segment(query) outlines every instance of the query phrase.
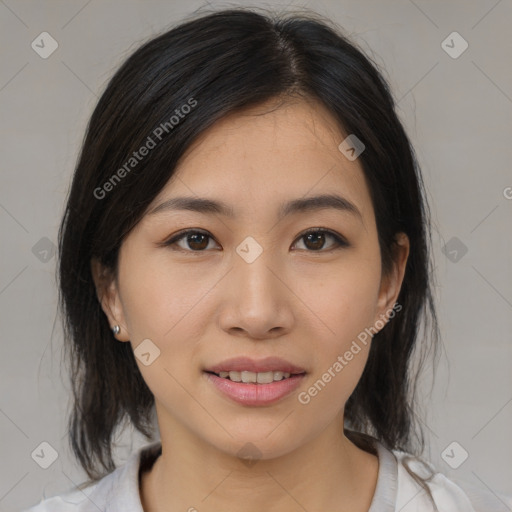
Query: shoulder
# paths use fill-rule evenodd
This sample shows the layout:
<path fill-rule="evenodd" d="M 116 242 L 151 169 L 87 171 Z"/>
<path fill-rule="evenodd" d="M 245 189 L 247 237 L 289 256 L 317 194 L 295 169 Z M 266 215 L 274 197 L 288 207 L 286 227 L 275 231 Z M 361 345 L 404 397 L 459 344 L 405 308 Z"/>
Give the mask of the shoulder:
<path fill-rule="evenodd" d="M 97 482 L 82 489 L 76 488 L 60 495 L 45 499 L 23 512 L 96 512 L 100 511 L 107 512 L 121 510 L 125 512 L 142 512 L 138 481 L 141 464 L 148 464 L 158 455 L 161 444 L 156 442 L 145 446 L 133 453 L 125 463 Z"/>
<path fill-rule="evenodd" d="M 505 510 L 512 510 L 512 496 L 507 496 L 473 484 L 462 479 L 450 478 L 438 470 L 431 464 L 410 454 L 396 450 L 392 450 L 397 460 L 397 499 L 396 508 L 402 512 L 421 512 L 434 509 L 427 493 L 418 480 L 423 479 L 430 490 L 433 499 L 437 507 L 444 512 L 501 512 Z"/>
<path fill-rule="evenodd" d="M 108 475 L 97 483 L 82 490 L 73 490 L 60 495 L 44 499 L 39 503 L 24 511 L 25 512 L 78 512 L 87 511 L 89 510 L 88 503 L 88 494 L 92 493 L 96 494 L 98 487 L 113 475 Z M 104 510 L 104 503 L 101 502 L 96 504 L 100 510 Z"/>

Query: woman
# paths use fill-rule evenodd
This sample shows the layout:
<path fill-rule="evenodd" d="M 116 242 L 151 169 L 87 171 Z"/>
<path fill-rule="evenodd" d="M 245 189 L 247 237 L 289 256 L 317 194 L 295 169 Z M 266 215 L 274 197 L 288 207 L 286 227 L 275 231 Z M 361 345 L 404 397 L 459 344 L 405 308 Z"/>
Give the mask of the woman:
<path fill-rule="evenodd" d="M 436 354 L 438 328 L 432 295 L 428 206 L 412 147 L 396 114 L 389 88 L 372 62 L 331 25 L 315 16 L 271 16 L 248 10 L 226 10 L 192 19 L 148 42 L 129 57 L 109 83 L 92 116 L 74 178 L 60 232 L 60 286 L 75 402 L 69 423 L 72 449 L 91 480 L 66 494 L 45 500 L 31 511 L 64 510 L 183 511 L 286 511 L 378 512 L 398 510 L 491 511 L 512 500 L 456 484 L 419 458 L 424 442 L 414 417 L 416 372 L 411 364 Z M 151 441 L 117 469 L 111 455 L 116 429 L 126 418 Z M 421 324 L 432 337 L 417 341 Z M 159 437 L 152 434 L 153 412 L 158 420 Z"/>

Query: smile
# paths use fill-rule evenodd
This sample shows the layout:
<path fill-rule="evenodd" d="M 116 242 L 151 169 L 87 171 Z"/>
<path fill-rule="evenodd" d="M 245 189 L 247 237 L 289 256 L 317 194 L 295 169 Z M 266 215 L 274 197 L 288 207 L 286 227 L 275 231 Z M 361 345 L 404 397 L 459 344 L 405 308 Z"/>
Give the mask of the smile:
<path fill-rule="evenodd" d="M 301 383 L 307 373 L 294 374 L 277 371 L 262 372 L 258 373 L 247 371 L 233 371 L 227 372 L 225 371 L 218 374 L 211 372 L 204 372 L 209 382 L 223 395 L 240 404 L 248 406 L 260 406 L 273 404 L 291 394 Z"/>
<path fill-rule="evenodd" d="M 218 376 L 222 378 L 228 378 L 232 381 L 237 382 L 250 383 L 267 384 L 275 381 L 279 381 L 290 377 L 292 373 L 280 371 L 257 372 L 247 371 L 229 371 L 219 372 Z"/>

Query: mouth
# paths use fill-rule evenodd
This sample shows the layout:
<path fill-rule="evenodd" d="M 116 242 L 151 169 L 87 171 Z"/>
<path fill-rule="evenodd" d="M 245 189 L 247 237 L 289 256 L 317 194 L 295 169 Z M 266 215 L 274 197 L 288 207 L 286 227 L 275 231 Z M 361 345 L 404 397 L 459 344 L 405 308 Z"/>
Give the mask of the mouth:
<path fill-rule="evenodd" d="M 216 390 L 233 401 L 246 406 L 269 406 L 291 395 L 302 383 L 307 373 L 305 369 L 279 357 L 269 357 L 257 360 L 246 357 L 237 357 L 209 367 L 202 370 L 208 381 Z"/>
<path fill-rule="evenodd" d="M 269 406 L 278 402 L 291 395 L 302 383 L 307 373 L 296 373 L 276 371 L 272 372 L 260 372 L 258 373 L 246 371 L 237 372 L 239 371 L 222 372 L 223 377 L 216 373 L 211 371 L 204 372 L 208 382 L 213 385 L 217 392 L 235 402 L 244 406 L 252 407 L 263 406 Z M 234 379 L 240 378 L 245 380 L 236 381 L 231 379 L 232 374 Z M 274 374 L 276 378 L 280 380 L 274 380 Z"/>
<path fill-rule="evenodd" d="M 297 375 L 305 375 L 306 371 L 300 372 L 287 372 L 279 370 L 275 371 L 259 372 L 254 372 L 246 370 L 241 371 L 219 371 L 221 372 L 206 371 L 206 373 L 212 374 L 224 379 L 239 383 L 252 384 L 268 384 L 290 378 Z"/>

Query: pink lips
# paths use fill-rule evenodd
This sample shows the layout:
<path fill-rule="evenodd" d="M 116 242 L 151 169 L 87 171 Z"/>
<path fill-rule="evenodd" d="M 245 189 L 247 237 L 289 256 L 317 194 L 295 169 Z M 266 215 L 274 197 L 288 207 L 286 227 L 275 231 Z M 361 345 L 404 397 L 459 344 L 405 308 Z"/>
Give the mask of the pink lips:
<path fill-rule="evenodd" d="M 306 374 L 293 375 L 286 379 L 265 384 L 260 384 L 237 382 L 232 381 L 226 378 L 222 378 L 212 373 L 204 373 L 209 381 L 221 392 L 237 403 L 249 406 L 258 406 L 269 405 L 278 401 L 291 393 L 298 387 Z"/>
<path fill-rule="evenodd" d="M 300 385 L 306 374 L 304 369 L 285 360 L 277 357 L 269 357 L 259 360 L 255 360 L 245 357 L 239 357 L 230 359 L 210 367 L 205 370 L 206 377 L 220 392 L 236 402 L 248 406 L 260 406 L 273 404 L 290 394 Z M 234 382 L 227 378 L 222 378 L 216 374 L 231 371 L 248 371 L 259 373 L 274 371 L 279 371 L 291 374 L 289 378 L 265 384 L 253 383 Z"/>
<path fill-rule="evenodd" d="M 247 357 L 238 357 L 223 361 L 223 362 L 207 368 L 204 370 L 215 373 L 219 373 L 222 371 L 249 371 L 257 373 L 272 371 L 280 371 L 293 374 L 305 373 L 304 369 L 278 357 L 269 357 L 259 360 L 254 360 Z"/>

